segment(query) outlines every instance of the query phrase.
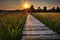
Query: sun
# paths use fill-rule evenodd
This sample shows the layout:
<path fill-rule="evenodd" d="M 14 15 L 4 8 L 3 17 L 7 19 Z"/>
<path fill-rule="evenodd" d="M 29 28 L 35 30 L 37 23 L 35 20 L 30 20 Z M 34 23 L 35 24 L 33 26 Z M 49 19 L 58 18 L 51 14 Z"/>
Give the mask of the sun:
<path fill-rule="evenodd" d="M 24 8 L 27 8 L 25 9 L 29 8 L 29 4 L 27 3 L 25 3 L 24 6 Z"/>

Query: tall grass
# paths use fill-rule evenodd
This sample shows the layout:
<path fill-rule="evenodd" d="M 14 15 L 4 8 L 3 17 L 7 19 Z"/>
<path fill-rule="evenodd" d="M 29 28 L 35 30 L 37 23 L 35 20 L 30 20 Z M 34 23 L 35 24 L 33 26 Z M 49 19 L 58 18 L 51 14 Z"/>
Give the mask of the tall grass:
<path fill-rule="evenodd" d="M 48 26 L 48 27 L 52 29 L 59 34 L 60 34 L 60 13 L 34 13 L 32 14 L 42 22 Z"/>
<path fill-rule="evenodd" d="M 16 40 L 20 39 L 23 27 L 27 16 L 27 14 L 16 12 L 5 12 L 7 13 L 2 12 L 1 14 L 0 12 L 0 40 Z"/>

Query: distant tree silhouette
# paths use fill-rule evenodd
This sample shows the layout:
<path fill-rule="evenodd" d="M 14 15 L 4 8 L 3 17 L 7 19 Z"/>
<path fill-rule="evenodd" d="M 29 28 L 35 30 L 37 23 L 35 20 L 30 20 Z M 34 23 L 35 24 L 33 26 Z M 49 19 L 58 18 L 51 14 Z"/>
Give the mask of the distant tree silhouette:
<path fill-rule="evenodd" d="M 31 5 L 30 10 L 31 12 L 35 12 L 34 5 Z"/>
<path fill-rule="evenodd" d="M 37 12 L 41 12 L 41 8 L 39 7 L 38 6 Z"/>
<path fill-rule="evenodd" d="M 60 8 L 58 6 L 56 9 L 56 12 L 60 12 Z"/>
<path fill-rule="evenodd" d="M 3 10 L 0 10 L 1 13 Z"/>
<path fill-rule="evenodd" d="M 45 7 L 47 6 L 43 7 L 43 11 L 46 12 L 47 11 L 47 7 Z"/>
<path fill-rule="evenodd" d="M 55 12 L 55 7 L 54 7 L 50 10 L 53 12 Z"/>

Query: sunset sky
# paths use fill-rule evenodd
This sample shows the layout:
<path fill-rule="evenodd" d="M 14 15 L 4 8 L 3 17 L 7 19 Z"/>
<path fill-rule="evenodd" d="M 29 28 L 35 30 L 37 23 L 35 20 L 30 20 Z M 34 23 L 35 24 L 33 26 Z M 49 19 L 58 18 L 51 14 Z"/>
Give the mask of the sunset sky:
<path fill-rule="evenodd" d="M 20 9 L 24 9 L 23 4 L 25 4 L 26 1 L 29 5 L 30 6 L 33 4 L 36 9 L 39 5 L 42 9 L 44 6 L 47 6 L 48 9 L 54 7 L 52 6 L 56 7 L 59 6 L 60 8 L 60 0 L 0 0 L 0 9 L 5 9 L 3 10 L 7 9 L 11 10 Z"/>

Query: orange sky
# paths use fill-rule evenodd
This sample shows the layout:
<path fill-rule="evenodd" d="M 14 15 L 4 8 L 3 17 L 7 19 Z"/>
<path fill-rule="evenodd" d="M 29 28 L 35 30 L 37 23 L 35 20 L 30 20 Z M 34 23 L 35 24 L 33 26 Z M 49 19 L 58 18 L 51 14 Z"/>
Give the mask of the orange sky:
<path fill-rule="evenodd" d="M 24 0 L 0 0 L 0 9 L 10 9 L 8 10 L 14 9 L 12 10 L 17 9 L 24 9 L 23 4 L 26 4 L 24 3 L 28 2 L 29 6 L 31 6 L 33 4 L 36 9 L 38 6 L 42 8 L 45 6 L 47 6 L 48 9 L 54 7 L 52 6 L 56 7 L 59 6 L 60 8 L 60 0 L 26 0 L 26 1 Z"/>

